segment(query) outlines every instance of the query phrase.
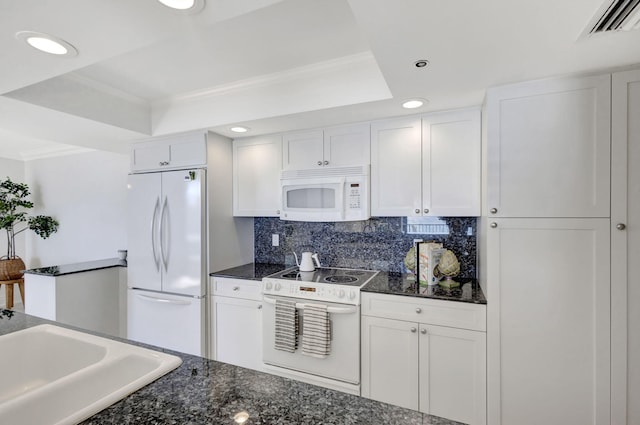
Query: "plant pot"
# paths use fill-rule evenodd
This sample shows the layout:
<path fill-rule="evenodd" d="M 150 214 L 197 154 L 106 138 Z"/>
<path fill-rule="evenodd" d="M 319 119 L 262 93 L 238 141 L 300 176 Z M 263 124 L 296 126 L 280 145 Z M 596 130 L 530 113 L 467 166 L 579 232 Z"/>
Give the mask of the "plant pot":
<path fill-rule="evenodd" d="M 15 280 L 19 279 L 23 277 L 23 272 L 26 268 L 24 263 L 21 258 L 17 257 L 16 258 L 6 259 L 0 260 L 0 281 Z"/>

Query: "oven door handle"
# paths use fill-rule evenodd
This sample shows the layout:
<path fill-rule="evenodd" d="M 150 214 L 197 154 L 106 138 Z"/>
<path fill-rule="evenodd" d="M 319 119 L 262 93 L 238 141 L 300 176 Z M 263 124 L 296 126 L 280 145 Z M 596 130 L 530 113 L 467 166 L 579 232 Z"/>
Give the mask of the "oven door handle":
<path fill-rule="evenodd" d="M 327 312 L 333 314 L 350 314 L 357 313 L 358 310 L 357 307 L 344 307 L 346 308 L 338 307 L 327 307 Z M 263 298 L 266 303 L 275 305 L 276 301 L 275 299 L 264 296 Z M 303 303 L 296 303 L 295 308 L 298 309 L 305 309 L 306 305 Z"/>

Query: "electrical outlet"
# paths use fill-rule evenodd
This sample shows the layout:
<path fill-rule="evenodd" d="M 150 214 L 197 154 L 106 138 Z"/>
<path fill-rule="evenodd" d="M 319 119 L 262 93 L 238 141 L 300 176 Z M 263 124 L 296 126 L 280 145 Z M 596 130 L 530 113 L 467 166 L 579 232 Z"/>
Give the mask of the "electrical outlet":
<path fill-rule="evenodd" d="M 279 234 L 272 234 L 272 246 L 276 247 L 279 246 Z"/>

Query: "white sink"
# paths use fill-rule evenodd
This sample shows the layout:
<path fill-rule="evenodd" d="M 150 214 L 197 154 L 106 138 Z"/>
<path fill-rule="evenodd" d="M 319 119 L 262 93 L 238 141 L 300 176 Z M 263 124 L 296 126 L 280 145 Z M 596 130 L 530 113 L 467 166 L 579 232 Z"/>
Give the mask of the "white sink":
<path fill-rule="evenodd" d="M 40 325 L 0 337 L 0 423 L 15 424 L 75 424 L 89 417 L 178 367 L 183 362 L 179 357 L 51 325 Z"/>

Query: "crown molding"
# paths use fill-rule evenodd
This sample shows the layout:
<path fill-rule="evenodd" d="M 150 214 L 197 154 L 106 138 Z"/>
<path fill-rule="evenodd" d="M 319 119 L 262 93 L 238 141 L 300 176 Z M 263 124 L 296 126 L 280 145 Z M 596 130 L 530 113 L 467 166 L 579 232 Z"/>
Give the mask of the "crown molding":
<path fill-rule="evenodd" d="M 377 63 L 372 53 L 368 51 L 360 53 L 326 61 L 320 62 L 275 73 L 267 74 L 256 77 L 233 82 L 216 86 L 206 89 L 163 98 L 151 102 L 152 107 L 191 102 L 204 99 L 221 96 L 235 92 L 262 87 L 281 84 L 299 79 L 316 77 L 329 72 L 335 72 L 341 69 L 349 69 L 357 65 L 369 64 L 377 67 Z"/>
<path fill-rule="evenodd" d="M 29 161 L 69 155 L 91 152 L 95 151 L 95 149 L 66 145 L 59 146 L 51 146 L 24 151 L 19 154 L 21 160 L 26 162 Z"/>

